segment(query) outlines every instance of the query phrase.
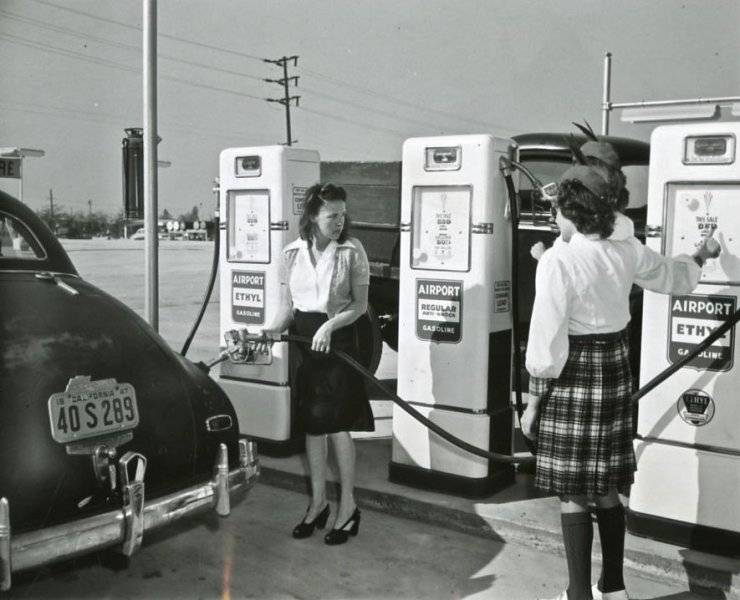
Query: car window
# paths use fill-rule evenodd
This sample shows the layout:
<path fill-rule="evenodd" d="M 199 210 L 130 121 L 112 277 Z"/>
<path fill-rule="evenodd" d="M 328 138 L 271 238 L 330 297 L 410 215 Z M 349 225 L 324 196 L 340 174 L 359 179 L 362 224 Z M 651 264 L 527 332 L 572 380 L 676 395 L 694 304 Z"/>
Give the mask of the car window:
<path fill-rule="evenodd" d="M 7 259 L 14 259 L 41 260 L 46 258 L 46 253 L 38 240 L 31 232 L 28 227 L 15 217 L 6 213 L 0 212 L 0 260 Z"/>
<path fill-rule="evenodd" d="M 644 207 L 647 201 L 648 165 L 627 165 L 622 169 L 627 179 L 627 188 L 630 194 L 629 209 Z M 563 163 L 544 161 L 525 161 L 524 165 L 544 184 L 552 182 L 557 182 L 560 177 L 573 163 Z M 528 178 L 521 175 L 519 189 L 525 197 L 529 197 L 526 192 L 533 188 Z M 529 211 L 529 204 L 525 204 L 523 197 L 522 211 Z"/>

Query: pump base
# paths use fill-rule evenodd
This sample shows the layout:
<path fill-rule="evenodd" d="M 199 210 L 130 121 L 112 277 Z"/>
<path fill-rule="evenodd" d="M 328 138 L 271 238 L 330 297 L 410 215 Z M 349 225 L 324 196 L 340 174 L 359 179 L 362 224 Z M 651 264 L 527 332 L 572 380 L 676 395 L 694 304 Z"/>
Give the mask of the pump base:
<path fill-rule="evenodd" d="M 700 551 L 729 556 L 736 556 L 740 546 L 740 533 L 717 528 L 699 525 L 627 510 L 627 526 L 630 532 L 641 537 L 645 537 Z"/>
<path fill-rule="evenodd" d="M 494 471 L 485 478 L 471 478 L 400 463 L 389 462 L 389 480 L 394 483 L 422 489 L 436 491 L 467 498 L 476 499 L 487 497 L 515 482 L 513 465 L 497 465 Z"/>

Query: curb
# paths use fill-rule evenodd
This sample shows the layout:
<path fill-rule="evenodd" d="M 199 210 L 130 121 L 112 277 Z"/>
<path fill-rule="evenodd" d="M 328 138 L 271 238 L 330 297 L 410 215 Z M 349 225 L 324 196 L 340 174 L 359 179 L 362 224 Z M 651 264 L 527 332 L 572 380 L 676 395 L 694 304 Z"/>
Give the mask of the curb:
<path fill-rule="evenodd" d="M 562 536 L 553 531 L 503 519 L 483 518 L 467 511 L 445 507 L 395 494 L 378 491 L 359 486 L 354 489 L 358 507 L 418 521 L 463 533 L 504 543 L 517 543 L 563 555 Z M 740 574 L 730 569 L 721 569 L 709 563 L 716 558 L 712 555 L 690 551 L 680 560 L 625 547 L 625 570 L 639 576 L 684 587 L 693 592 L 727 600 L 740 600 Z M 261 467 L 260 482 L 275 487 L 305 494 L 310 494 L 310 482 L 307 476 L 263 466 Z M 336 501 L 339 496 L 339 484 L 334 481 L 327 481 L 327 497 Z M 593 564 L 601 564 L 600 544 L 595 537 L 593 549 Z"/>

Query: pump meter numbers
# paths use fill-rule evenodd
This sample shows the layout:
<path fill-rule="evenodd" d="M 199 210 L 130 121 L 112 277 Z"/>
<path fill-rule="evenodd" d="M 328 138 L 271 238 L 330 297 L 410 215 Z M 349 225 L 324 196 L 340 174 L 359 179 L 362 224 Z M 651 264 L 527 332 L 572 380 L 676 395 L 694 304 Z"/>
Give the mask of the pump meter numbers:
<path fill-rule="evenodd" d="M 65 392 L 51 395 L 48 404 L 52 437 L 57 442 L 64 443 L 131 429 L 139 424 L 139 413 L 133 386 L 129 384 L 119 384 L 114 387 L 106 389 Z"/>

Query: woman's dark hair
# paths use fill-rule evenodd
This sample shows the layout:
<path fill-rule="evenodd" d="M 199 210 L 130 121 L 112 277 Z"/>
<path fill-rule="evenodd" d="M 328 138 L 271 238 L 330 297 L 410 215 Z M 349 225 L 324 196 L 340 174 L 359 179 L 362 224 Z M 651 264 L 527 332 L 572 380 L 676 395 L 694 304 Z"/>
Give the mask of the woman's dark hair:
<path fill-rule="evenodd" d="M 317 183 L 306 190 L 304 204 L 304 210 L 299 222 L 299 232 L 300 238 L 307 241 L 310 248 L 313 242 L 313 223 L 311 219 L 318 214 L 323 204 L 327 201 L 346 201 L 346 192 L 342 187 L 329 183 L 324 185 Z M 349 233 L 350 222 L 348 216 L 345 216 L 344 226 L 337 241 L 341 244 L 347 240 Z"/>
<path fill-rule="evenodd" d="M 613 232 L 615 223 L 614 206 L 609 198 L 596 195 L 585 187 L 581 182 L 575 179 L 568 179 L 559 183 L 557 205 L 564 217 L 573 222 L 577 230 L 583 234 L 597 234 L 603 239 L 608 238 Z"/>
<path fill-rule="evenodd" d="M 587 164 L 600 168 L 607 174 L 608 180 L 611 190 L 611 194 L 615 209 L 620 212 L 624 213 L 629 203 L 629 192 L 626 186 L 626 178 L 621 169 L 617 169 L 602 160 L 593 156 L 586 156 Z"/>

